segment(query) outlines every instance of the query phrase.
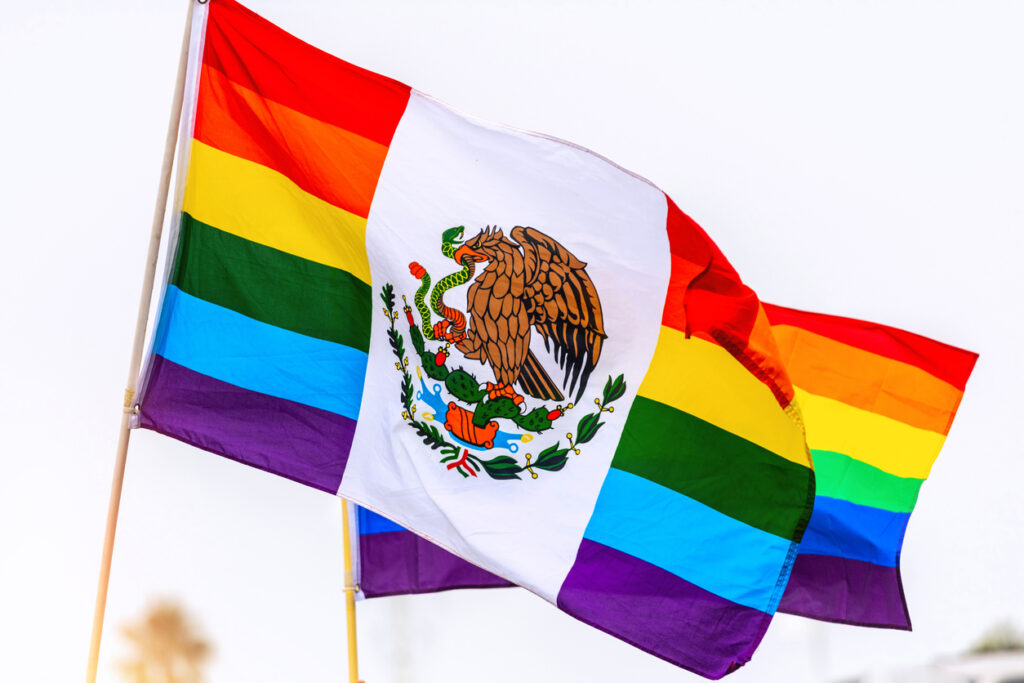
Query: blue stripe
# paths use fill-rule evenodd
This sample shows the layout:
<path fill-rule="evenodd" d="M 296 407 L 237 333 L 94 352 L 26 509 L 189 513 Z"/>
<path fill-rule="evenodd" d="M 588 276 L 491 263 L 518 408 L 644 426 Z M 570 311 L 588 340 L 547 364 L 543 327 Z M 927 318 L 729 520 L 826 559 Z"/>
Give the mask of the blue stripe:
<path fill-rule="evenodd" d="M 303 335 L 257 321 L 231 310 L 194 297 L 170 285 L 166 291 L 154 351 L 166 359 L 199 373 L 245 389 L 293 401 L 355 419 L 358 415 L 367 362 L 367 354 L 361 350 Z"/>
<path fill-rule="evenodd" d="M 793 543 L 775 535 L 750 526 L 677 492 L 627 472 L 611 468 L 603 485 L 584 537 L 650 563 L 723 598 L 770 614 L 775 611 L 781 592 L 776 590 Z"/>
<path fill-rule="evenodd" d="M 358 516 L 358 531 L 360 535 L 367 535 L 390 532 L 401 531 L 406 531 L 405 528 L 382 516 L 361 506 L 357 506 Z"/>
<path fill-rule="evenodd" d="M 800 546 L 800 553 L 838 557 L 864 561 L 879 565 L 893 567 L 898 566 L 898 559 L 903 537 L 910 514 L 893 512 L 837 499 L 818 496 L 815 500 L 813 513 Z"/>

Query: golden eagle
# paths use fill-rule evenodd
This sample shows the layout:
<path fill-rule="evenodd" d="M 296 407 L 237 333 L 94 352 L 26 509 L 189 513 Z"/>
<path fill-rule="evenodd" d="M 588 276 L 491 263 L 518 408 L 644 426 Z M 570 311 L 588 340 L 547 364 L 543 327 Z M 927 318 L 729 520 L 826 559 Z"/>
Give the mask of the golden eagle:
<path fill-rule="evenodd" d="M 508 239 L 498 227 L 488 227 L 461 245 L 454 254 L 454 260 L 460 264 L 467 257 L 474 262 L 489 262 L 468 288 L 467 301 L 470 323 L 464 337 L 451 339 L 466 357 L 490 364 L 498 383 L 488 387 L 492 395 L 505 395 L 521 402 L 513 387 L 518 384 L 525 393 L 538 399 L 559 401 L 565 398 L 530 349 L 531 331 L 535 329 L 565 373 L 561 386 L 570 396 L 575 390 L 578 401 L 600 356 L 605 335 L 600 298 L 584 264 L 557 241 L 533 227 L 514 227 Z"/>

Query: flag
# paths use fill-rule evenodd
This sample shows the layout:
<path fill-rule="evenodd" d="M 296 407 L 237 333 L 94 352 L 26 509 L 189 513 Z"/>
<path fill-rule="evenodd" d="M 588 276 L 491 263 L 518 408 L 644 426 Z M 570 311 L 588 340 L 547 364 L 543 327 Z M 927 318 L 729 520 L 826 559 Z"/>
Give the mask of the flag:
<path fill-rule="evenodd" d="M 800 411 L 764 306 L 703 231 L 655 186 L 591 152 L 560 140 L 471 119 L 398 82 L 348 64 L 296 39 L 232 0 L 213 0 L 197 7 L 185 121 L 184 182 L 158 321 L 144 370 L 134 424 L 347 499 L 381 514 L 470 563 L 534 592 L 568 614 L 680 666 L 716 679 L 750 660 L 782 598 L 814 500 L 814 479 Z"/>
<path fill-rule="evenodd" d="M 906 528 L 921 486 L 951 426 L 977 354 L 884 325 L 764 304 L 801 407 L 814 464 L 816 483 L 815 506 L 779 609 L 784 612 L 830 621 L 865 626 L 910 629 L 910 620 L 900 575 L 899 561 Z M 369 510 L 358 509 L 358 582 L 365 597 L 511 585 L 418 537 Z"/>
<path fill-rule="evenodd" d="M 355 583 L 359 590 L 357 597 L 368 598 L 427 593 L 464 588 L 510 587 L 514 584 L 463 559 L 419 536 L 383 516 L 360 506 L 355 506 L 355 531 L 351 539 L 353 554 Z"/>
<path fill-rule="evenodd" d="M 907 525 L 922 484 L 939 453 L 957 411 L 977 354 L 894 328 L 856 320 L 765 305 L 804 416 L 816 475 L 816 496 L 814 510 L 781 605 L 781 611 L 835 622 L 910 630 L 911 624 L 900 575 L 900 556 Z"/>

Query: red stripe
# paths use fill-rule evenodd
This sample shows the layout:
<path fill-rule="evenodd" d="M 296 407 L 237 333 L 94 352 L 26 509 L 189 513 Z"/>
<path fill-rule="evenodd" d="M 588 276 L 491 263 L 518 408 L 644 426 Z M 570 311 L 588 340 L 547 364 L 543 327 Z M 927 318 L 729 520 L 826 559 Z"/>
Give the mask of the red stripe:
<path fill-rule="evenodd" d="M 675 257 L 687 260 L 694 264 L 699 266 L 701 271 L 705 269 L 712 258 L 713 254 L 717 249 L 702 228 L 691 218 L 679 209 L 673 200 L 666 195 L 668 209 L 666 222 L 670 251 Z"/>
<path fill-rule="evenodd" d="M 233 81 L 281 104 L 384 145 L 389 145 L 409 98 L 410 90 L 408 86 L 345 62 L 298 39 L 232 0 L 211 0 L 204 53 L 204 63 L 220 71 Z"/>
<path fill-rule="evenodd" d="M 796 310 L 769 304 L 763 304 L 772 325 L 788 325 L 804 329 L 854 347 L 915 366 L 952 385 L 962 391 L 979 355 L 910 332 L 879 324 L 848 318 Z"/>
<path fill-rule="evenodd" d="M 674 295 L 673 305 L 666 308 L 663 324 L 691 334 L 712 337 L 716 334 L 725 333 L 739 346 L 744 346 L 756 319 L 758 303 L 756 295 L 746 286 L 718 248 L 699 225 L 679 209 L 671 199 L 666 197 L 668 204 L 667 227 L 672 263 L 670 290 Z M 685 306 L 679 306 L 679 292 L 685 293 Z"/>
<path fill-rule="evenodd" d="M 703 269 L 692 262 L 673 254 L 671 256 L 671 269 L 663 316 L 662 324 L 668 327 L 682 331 L 687 332 L 685 300 L 687 291 L 693 279 L 698 276 Z"/>
<path fill-rule="evenodd" d="M 769 335 L 759 334 L 752 337 L 758 318 L 760 302 L 753 290 L 743 284 L 738 274 L 704 230 L 666 196 L 668 207 L 666 226 L 671 254 L 671 271 L 662 324 L 718 344 L 730 352 L 753 374 L 771 389 L 781 406 L 786 407 L 792 398 L 791 384 L 786 376 L 777 350 Z"/>
<path fill-rule="evenodd" d="M 699 226 L 678 208 L 672 200 L 666 196 L 668 208 L 666 226 L 670 249 L 671 266 L 669 283 L 663 315 L 663 325 L 688 333 L 686 301 L 687 292 L 695 279 L 708 268 L 712 255 L 709 245 L 710 240 Z"/>

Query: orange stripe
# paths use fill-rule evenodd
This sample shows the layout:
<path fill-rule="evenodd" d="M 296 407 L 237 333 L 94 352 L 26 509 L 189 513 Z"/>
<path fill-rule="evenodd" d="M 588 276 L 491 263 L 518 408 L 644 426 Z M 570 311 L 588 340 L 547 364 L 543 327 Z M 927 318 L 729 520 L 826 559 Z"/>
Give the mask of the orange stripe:
<path fill-rule="evenodd" d="M 876 354 L 797 327 L 775 324 L 773 331 L 792 381 L 801 389 L 920 428 L 943 434 L 947 433 L 962 396 L 962 391 L 918 367 Z"/>
<path fill-rule="evenodd" d="M 387 147 L 279 104 L 231 81 L 216 69 L 204 65 L 202 70 L 195 133 L 197 140 L 228 153 L 257 163 L 283 174 L 308 193 L 359 216 L 367 217 L 377 183 L 387 152 Z"/>
<path fill-rule="evenodd" d="M 899 329 L 871 322 L 786 308 L 765 303 L 765 308 L 771 322 L 776 325 L 791 325 L 828 337 L 854 347 L 918 367 L 943 380 L 962 391 L 978 357 L 978 354 Z"/>

